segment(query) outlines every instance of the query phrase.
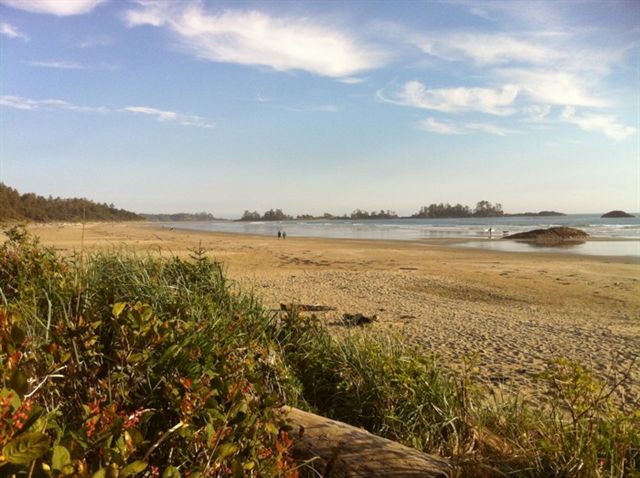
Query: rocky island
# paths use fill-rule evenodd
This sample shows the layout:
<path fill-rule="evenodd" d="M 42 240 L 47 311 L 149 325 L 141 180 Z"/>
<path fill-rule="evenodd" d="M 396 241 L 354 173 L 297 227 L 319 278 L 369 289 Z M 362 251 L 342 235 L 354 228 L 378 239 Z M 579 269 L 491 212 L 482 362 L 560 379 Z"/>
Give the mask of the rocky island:
<path fill-rule="evenodd" d="M 566 227 L 553 227 L 546 229 L 538 229 L 510 235 L 504 237 L 503 239 L 507 239 L 529 241 L 543 243 L 555 243 L 562 242 L 581 241 L 586 239 L 590 236 L 585 232 L 578 229 Z"/>
<path fill-rule="evenodd" d="M 602 215 L 601 218 L 628 218 L 635 217 L 634 215 L 624 212 L 626 211 L 618 210 L 612 210 Z"/>

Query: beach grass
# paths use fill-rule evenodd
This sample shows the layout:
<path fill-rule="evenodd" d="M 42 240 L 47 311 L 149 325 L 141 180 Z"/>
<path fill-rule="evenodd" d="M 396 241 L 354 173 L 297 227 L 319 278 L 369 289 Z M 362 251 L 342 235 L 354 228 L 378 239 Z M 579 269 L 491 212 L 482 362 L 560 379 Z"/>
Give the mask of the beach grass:
<path fill-rule="evenodd" d="M 293 458 L 282 404 L 296 406 L 358 426 L 413 447 L 450 458 L 464 476 L 523 476 L 610 477 L 637 476 L 640 463 L 640 413 L 619 408 L 612 395 L 628 377 L 623 374 L 617 381 L 602 384 L 582 365 L 563 359 L 552 361 L 538 383 L 549 390 L 547 402 L 532 404 L 506 392 L 503 397 L 475 380 L 473 373 L 452 372 L 433 355 L 424 355 L 398 338 L 355 328 L 337 337 L 316 318 L 292 312 L 281 314 L 267 310 L 256 296 L 244 292 L 226 278 L 223 265 L 209 259 L 203 249 L 195 249 L 187 260 L 119 251 L 60 256 L 18 226 L 4 232 L 8 239 L 0 248 L 0 362 L 3 384 L 0 400 L 0 473 L 4 476 L 168 476 L 297 476 L 308 471 Z"/>

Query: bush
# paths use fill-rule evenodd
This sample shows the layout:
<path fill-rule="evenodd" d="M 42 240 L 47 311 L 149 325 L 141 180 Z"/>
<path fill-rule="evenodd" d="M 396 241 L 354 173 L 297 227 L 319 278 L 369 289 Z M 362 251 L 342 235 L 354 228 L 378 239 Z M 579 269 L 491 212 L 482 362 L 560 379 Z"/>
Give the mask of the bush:
<path fill-rule="evenodd" d="M 10 231 L 1 251 L 3 305 L 0 309 L 0 371 L 4 382 L 0 397 L 0 471 L 1 475 L 126 477 L 135 474 L 175 476 L 295 476 L 297 472 L 289 454 L 290 442 L 279 406 L 296 389 L 276 353 L 278 346 L 266 333 L 274 320 L 248 296 L 235 296 L 224 279 L 220 265 L 197 254 L 193 261 L 138 258 L 124 254 L 94 255 L 82 261 L 76 256 L 67 259 L 56 256 L 18 228 Z"/>

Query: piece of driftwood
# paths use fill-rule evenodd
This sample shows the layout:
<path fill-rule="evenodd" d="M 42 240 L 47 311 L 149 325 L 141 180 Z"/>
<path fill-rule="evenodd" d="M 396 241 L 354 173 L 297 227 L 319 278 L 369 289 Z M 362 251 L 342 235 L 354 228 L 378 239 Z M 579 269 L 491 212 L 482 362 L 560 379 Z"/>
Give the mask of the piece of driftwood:
<path fill-rule="evenodd" d="M 288 312 L 295 310 L 299 312 L 312 312 L 333 311 L 337 308 L 329 306 L 316 304 L 293 304 L 280 303 L 280 310 Z"/>
<path fill-rule="evenodd" d="M 367 478 L 380 477 L 403 478 L 448 478 L 454 476 L 454 467 L 447 460 L 437 456 L 426 454 L 387 439 L 379 437 L 359 428 L 294 408 L 285 407 L 292 430 L 290 434 L 293 441 L 294 456 L 299 460 L 313 460 L 314 469 L 321 473 L 324 478 Z"/>
<path fill-rule="evenodd" d="M 366 324 L 370 324 L 378 319 L 377 315 L 367 316 L 360 313 L 351 314 L 346 312 L 343 316 L 343 323 L 348 326 L 361 326 Z"/>

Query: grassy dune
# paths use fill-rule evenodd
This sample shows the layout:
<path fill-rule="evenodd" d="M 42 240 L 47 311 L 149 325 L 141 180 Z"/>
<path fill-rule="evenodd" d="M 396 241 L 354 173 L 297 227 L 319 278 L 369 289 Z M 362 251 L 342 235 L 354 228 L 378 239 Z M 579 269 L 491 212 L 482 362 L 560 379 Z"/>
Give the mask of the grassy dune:
<path fill-rule="evenodd" d="M 0 476 L 166 476 L 314 476 L 313 464 L 296 462 L 281 405 L 294 405 L 359 426 L 421 450 L 449 457 L 459 467 L 461 476 L 635 476 L 640 465 L 640 412 L 622 410 L 611 402 L 612 393 L 628 377 L 623 374 L 618 382 L 600 383 L 580 364 L 559 360 L 550 363 L 538 384 L 549 389 L 550 401 L 532 406 L 512 396 L 501 397 L 476 383 L 472 374 L 452 373 L 435 358 L 422 356 L 396 338 L 355 330 L 341 337 L 332 336 L 317 320 L 293 312 L 283 316 L 266 310 L 255 296 L 244 293 L 226 279 L 222 265 L 207 258 L 203 250 L 195 250 L 187 260 L 111 252 L 60 256 L 18 227 L 5 232 L 8 239 L 0 248 L 0 370 L 3 380 L 0 396 Z"/>

